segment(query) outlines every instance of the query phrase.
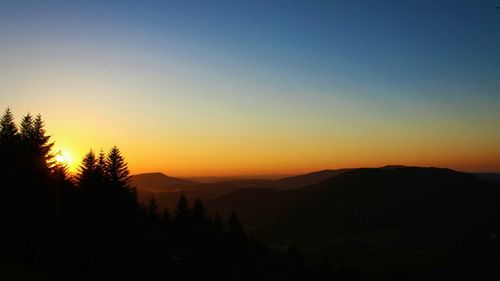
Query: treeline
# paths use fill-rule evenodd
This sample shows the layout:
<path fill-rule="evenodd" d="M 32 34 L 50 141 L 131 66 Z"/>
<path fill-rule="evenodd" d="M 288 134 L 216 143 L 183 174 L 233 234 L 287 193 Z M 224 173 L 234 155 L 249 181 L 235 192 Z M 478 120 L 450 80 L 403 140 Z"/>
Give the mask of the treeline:
<path fill-rule="evenodd" d="M 0 183 L 0 259 L 49 276 L 54 280 L 190 280 L 205 278 L 216 278 L 220 280 L 312 280 L 349 279 L 357 275 L 344 270 L 332 271 L 327 268 L 313 269 L 307 266 L 303 258 L 293 246 L 281 251 L 275 251 L 249 237 L 245 232 L 234 213 L 228 218 L 210 217 L 201 201 L 197 199 L 191 206 L 185 197 L 181 196 L 173 213 L 158 208 L 153 198 L 145 206 L 138 203 L 135 189 L 130 183 L 130 175 L 124 158 L 117 147 L 97 154 L 91 151 L 86 154 L 76 176 L 71 176 L 65 166 L 55 161 L 52 152 L 54 144 L 46 132 L 41 116 L 24 115 L 18 127 L 11 111 L 7 108 L 0 121 Z"/>

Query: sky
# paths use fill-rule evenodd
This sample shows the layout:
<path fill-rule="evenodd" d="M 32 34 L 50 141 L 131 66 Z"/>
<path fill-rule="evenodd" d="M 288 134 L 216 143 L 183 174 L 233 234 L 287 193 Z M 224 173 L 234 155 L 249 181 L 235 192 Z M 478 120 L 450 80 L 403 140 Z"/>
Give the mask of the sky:
<path fill-rule="evenodd" d="M 12 109 L 18 121 L 26 112 L 42 114 L 56 147 L 75 160 L 71 165 L 73 172 L 84 153 L 91 149 L 98 151 L 116 145 L 122 150 L 133 173 L 160 171 L 173 176 L 287 175 L 318 170 L 348 167 L 372 167 L 394 164 L 447 167 L 467 171 L 500 172 L 500 9 L 500 1 L 444 1 L 440 0 L 426 1 L 254 1 L 45 1 L 1 0 L 0 5 L 0 107 Z"/>

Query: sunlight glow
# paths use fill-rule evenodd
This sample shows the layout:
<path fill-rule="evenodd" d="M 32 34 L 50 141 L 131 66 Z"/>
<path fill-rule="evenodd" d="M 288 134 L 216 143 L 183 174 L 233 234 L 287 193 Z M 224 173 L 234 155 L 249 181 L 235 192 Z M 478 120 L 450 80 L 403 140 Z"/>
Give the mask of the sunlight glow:
<path fill-rule="evenodd" d="M 74 159 L 72 156 L 72 154 L 67 151 L 69 150 L 61 149 L 57 149 L 54 157 L 56 161 L 58 164 L 62 164 L 67 166 L 71 169 L 73 167 Z"/>

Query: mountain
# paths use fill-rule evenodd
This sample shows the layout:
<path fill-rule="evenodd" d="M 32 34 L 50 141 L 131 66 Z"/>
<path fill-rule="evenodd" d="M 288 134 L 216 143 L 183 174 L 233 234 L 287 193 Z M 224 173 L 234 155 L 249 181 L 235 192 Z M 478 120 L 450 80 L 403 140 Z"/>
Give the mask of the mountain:
<path fill-rule="evenodd" d="M 418 236 L 424 232 L 436 238 L 447 233 L 460 234 L 472 231 L 500 231 L 493 227 L 496 220 L 500 220 L 500 187 L 497 183 L 483 180 L 473 175 L 445 169 L 400 167 L 388 169 L 353 169 L 317 184 L 289 191 L 276 191 L 256 189 L 242 190 L 208 201 L 207 206 L 214 212 L 225 213 L 232 211 L 238 213 L 245 224 L 259 234 L 268 237 L 279 237 L 278 240 L 295 242 L 312 241 L 325 235 L 345 233 L 366 235 L 368 233 L 394 231 L 393 236 Z M 263 224 L 260 218 L 267 218 Z"/>
<path fill-rule="evenodd" d="M 272 182 L 267 187 L 279 190 L 288 190 L 315 184 L 334 177 L 338 175 L 347 172 L 353 169 L 339 169 L 337 170 L 324 170 L 305 174 L 296 176 L 283 178 Z"/>
<path fill-rule="evenodd" d="M 318 183 L 325 180 L 333 177 L 349 170 L 350 169 L 341 169 L 339 170 L 325 170 L 292 177 L 288 177 L 276 180 L 260 179 L 243 179 L 223 180 L 212 182 L 200 182 L 170 177 L 160 173 L 156 173 L 140 174 L 132 177 L 132 183 L 137 187 L 139 200 L 144 203 L 154 196 L 160 208 L 173 208 L 182 193 L 190 200 L 198 198 L 205 201 L 214 199 L 239 190 L 248 189 L 255 189 L 290 190 Z"/>
<path fill-rule="evenodd" d="M 294 244 L 312 260 L 320 264 L 327 256 L 330 261 L 355 264 L 365 276 L 377 276 L 378 280 L 402 280 L 401 276 L 442 271 L 456 272 L 472 260 L 494 259 L 499 256 L 500 244 L 500 183 L 482 179 L 472 174 L 459 172 L 447 169 L 407 167 L 355 169 L 339 174 L 320 183 L 296 189 L 279 191 L 268 188 L 242 189 L 208 201 L 206 205 L 209 211 L 225 216 L 232 211 L 236 212 L 245 226 L 255 237 L 269 242 L 277 247 Z"/>
<path fill-rule="evenodd" d="M 152 193 L 159 192 L 169 192 L 178 190 L 187 187 L 192 186 L 197 184 L 196 182 L 173 177 L 168 176 L 162 173 L 143 173 L 143 174 L 132 175 L 132 183 L 139 191 L 152 192 Z"/>
<path fill-rule="evenodd" d="M 139 190 L 138 195 L 140 201 L 145 202 L 152 197 L 154 197 L 160 208 L 171 208 L 175 207 L 180 196 L 183 194 L 192 202 L 196 199 L 200 199 L 204 201 L 210 200 L 230 193 L 238 190 L 258 187 L 269 184 L 270 181 L 264 180 L 228 180 L 230 181 L 225 181 L 210 183 L 196 183 L 189 185 L 173 185 L 177 188 L 170 188 L 160 192 L 159 191 L 153 192 L 146 190 Z"/>

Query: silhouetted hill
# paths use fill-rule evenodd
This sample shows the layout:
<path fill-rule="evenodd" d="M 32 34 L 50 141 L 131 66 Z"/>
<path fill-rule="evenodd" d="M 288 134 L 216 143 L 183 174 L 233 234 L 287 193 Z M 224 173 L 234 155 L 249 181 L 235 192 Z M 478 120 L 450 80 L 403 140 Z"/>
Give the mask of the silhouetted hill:
<path fill-rule="evenodd" d="M 318 183 L 331 178 L 348 171 L 353 169 L 339 169 L 337 170 L 324 170 L 291 177 L 284 178 L 274 181 L 267 187 L 279 190 L 288 190 L 306 186 Z"/>
<path fill-rule="evenodd" d="M 251 188 L 249 189 L 242 189 L 217 198 L 209 201 L 207 207 L 215 213 L 219 213 L 225 216 L 233 211 L 239 215 L 244 220 L 246 225 L 252 228 L 259 227 L 266 225 L 272 224 L 276 215 L 283 207 L 287 202 L 283 192 L 268 188 Z"/>
<path fill-rule="evenodd" d="M 318 184 L 289 191 L 273 192 L 254 189 L 240 191 L 209 201 L 208 205 L 212 210 L 223 213 L 233 210 L 239 213 L 243 221 L 251 228 L 256 228 L 252 223 L 259 218 L 268 218 L 266 227 L 260 228 L 259 233 L 288 240 L 301 241 L 316 238 L 334 230 L 337 234 L 344 233 L 365 233 L 385 229 L 393 229 L 397 235 L 421 234 L 425 232 L 437 234 L 454 233 L 463 233 L 473 231 L 497 231 L 497 229 L 490 229 L 500 214 L 498 204 L 500 200 L 500 186 L 491 182 L 482 180 L 470 174 L 445 169 L 429 168 L 358 169 L 346 172 Z"/>
<path fill-rule="evenodd" d="M 160 192 L 152 192 L 141 190 L 139 190 L 139 200 L 145 202 L 154 196 L 160 208 L 173 208 L 181 194 L 184 194 L 189 200 L 194 201 L 195 199 L 208 200 L 216 198 L 238 190 L 258 187 L 267 185 L 272 181 L 264 180 L 228 180 L 230 181 L 225 181 L 210 183 L 201 183 L 190 185 L 181 186 L 180 188 L 167 190 Z"/>
<path fill-rule="evenodd" d="M 314 185 L 287 191 L 275 191 L 268 189 L 254 189 L 240 190 L 207 202 L 209 210 L 223 214 L 232 211 L 237 212 L 245 226 L 259 238 L 267 240 L 277 245 L 295 243 L 304 251 L 319 262 L 325 254 L 334 259 L 343 261 L 347 255 L 352 262 L 361 266 L 368 273 L 382 272 L 395 275 L 400 274 L 393 270 L 388 271 L 383 268 L 396 268 L 400 271 L 439 270 L 439 263 L 456 266 L 450 256 L 458 255 L 457 259 L 474 259 L 497 247 L 496 240 L 500 231 L 500 184 L 482 179 L 471 174 L 436 168 L 392 167 L 373 169 L 354 169 Z"/>
<path fill-rule="evenodd" d="M 141 191 L 154 192 L 160 192 L 173 191 L 190 186 L 196 185 L 196 182 L 173 177 L 168 176 L 162 173 L 145 173 L 132 176 L 132 184 L 137 187 L 137 189 Z"/>
<path fill-rule="evenodd" d="M 258 179 L 238 179 L 199 183 L 195 182 L 166 176 L 160 173 L 142 174 L 133 177 L 133 182 L 137 187 L 140 201 L 145 202 L 154 196 L 161 208 L 169 208 L 173 207 L 180 195 L 184 194 L 191 200 L 198 198 L 204 200 L 210 200 L 243 189 L 257 189 L 290 190 L 318 183 L 325 180 L 333 177 L 349 170 L 350 169 L 340 169 L 338 170 L 325 170 L 297 176 L 284 178 L 276 180 Z"/>
<path fill-rule="evenodd" d="M 500 200 L 500 187 L 468 174 L 445 169 L 429 168 L 400 168 L 398 169 L 361 169 L 348 172 L 309 188 L 310 192 L 305 193 L 305 197 L 277 218 L 276 229 L 285 229 L 295 224 L 308 224 L 308 229 L 301 234 L 295 232 L 296 237 L 322 234 L 332 226 L 340 233 L 362 233 L 371 232 L 377 229 L 397 229 L 409 235 L 426 232 L 441 233 L 463 233 L 473 231 L 497 231 L 497 229 L 490 229 L 500 214 L 497 202 Z M 317 217 L 322 219 L 310 221 L 310 217 Z"/>

